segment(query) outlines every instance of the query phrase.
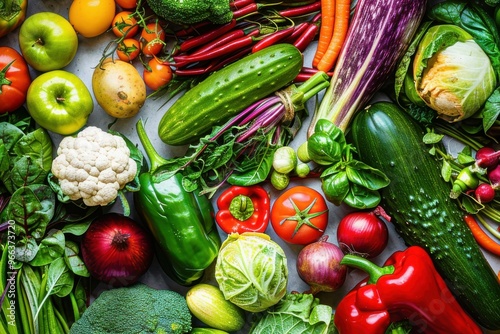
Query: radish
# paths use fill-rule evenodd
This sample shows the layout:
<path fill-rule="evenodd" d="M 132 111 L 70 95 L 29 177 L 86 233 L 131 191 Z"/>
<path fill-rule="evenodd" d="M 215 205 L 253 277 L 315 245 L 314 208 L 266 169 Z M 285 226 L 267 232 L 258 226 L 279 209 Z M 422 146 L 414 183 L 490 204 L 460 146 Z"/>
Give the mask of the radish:
<path fill-rule="evenodd" d="M 490 147 L 485 146 L 485 147 L 480 148 L 476 153 L 475 158 L 476 162 L 475 163 L 476 167 L 488 169 L 494 168 L 499 164 L 500 154 L 500 150 L 496 151 L 496 150 Z"/>
<path fill-rule="evenodd" d="M 494 200 L 496 193 L 495 194 L 495 189 L 488 183 L 482 183 L 474 190 L 474 194 L 476 198 L 476 200 L 480 203 L 488 203 Z"/>

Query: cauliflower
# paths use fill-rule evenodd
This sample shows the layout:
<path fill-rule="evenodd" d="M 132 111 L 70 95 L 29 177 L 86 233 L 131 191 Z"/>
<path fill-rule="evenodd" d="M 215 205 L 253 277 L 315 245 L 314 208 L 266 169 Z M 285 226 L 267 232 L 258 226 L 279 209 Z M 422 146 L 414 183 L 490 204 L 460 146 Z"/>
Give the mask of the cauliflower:
<path fill-rule="evenodd" d="M 62 139 L 57 150 L 57 155 L 52 164 L 52 173 L 58 180 L 62 193 L 72 200 L 82 199 L 86 206 L 104 206 L 114 201 L 118 195 L 118 191 L 124 188 L 126 184 L 133 180 L 137 172 L 137 164 L 130 156 L 130 151 L 125 141 L 122 137 L 108 133 L 95 126 L 89 126 L 78 133 L 77 137 L 67 136 Z"/>

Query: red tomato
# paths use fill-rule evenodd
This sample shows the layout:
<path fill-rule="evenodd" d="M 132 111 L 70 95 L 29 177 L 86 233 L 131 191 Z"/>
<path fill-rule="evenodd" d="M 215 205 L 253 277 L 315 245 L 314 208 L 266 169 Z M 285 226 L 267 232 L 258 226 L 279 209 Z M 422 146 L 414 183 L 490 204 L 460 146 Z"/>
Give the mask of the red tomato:
<path fill-rule="evenodd" d="M 130 62 L 133 60 L 139 55 L 140 51 L 140 45 L 138 40 L 131 38 L 127 39 L 125 39 L 119 43 L 116 51 L 119 58 L 121 60 L 125 61 Z"/>
<path fill-rule="evenodd" d="M 137 5 L 137 0 L 115 0 L 115 3 L 123 9 L 135 9 Z"/>
<path fill-rule="evenodd" d="M 157 90 L 161 87 L 169 83 L 173 77 L 173 73 L 171 68 L 169 65 L 163 64 L 155 58 L 153 58 L 148 62 L 149 68 L 150 66 L 151 71 L 145 69 L 143 73 L 143 77 L 146 84 L 149 88 L 153 90 Z"/>
<path fill-rule="evenodd" d="M 162 49 L 165 43 L 165 32 L 159 23 L 155 22 L 156 23 L 151 23 L 147 24 L 145 28 L 143 28 L 140 38 L 141 49 L 142 53 L 146 56 L 150 56 L 157 55 Z"/>
<path fill-rule="evenodd" d="M 117 13 L 114 18 L 112 22 L 112 30 L 116 37 L 121 37 L 125 35 L 125 38 L 131 38 L 137 34 L 139 27 L 137 21 L 132 12 L 128 11 L 122 11 Z"/>
<path fill-rule="evenodd" d="M 275 232 L 280 238 L 289 243 L 294 244 L 306 245 L 319 240 L 324 233 L 328 224 L 328 206 L 323 196 L 317 191 L 311 188 L 304 186 L 295 186 L 282 193 L 274 202 L 271 212 L 271 223 Z"/>
<path fill-rule="evenodd" d="M 27 63 L 19 52 L 11 47 L 4 46 L 0 48 L 0 114 L 2 114 L 14 111 L 23 105 L 26 100 L 26 94 L 31 83 L 31 79 Z"/>

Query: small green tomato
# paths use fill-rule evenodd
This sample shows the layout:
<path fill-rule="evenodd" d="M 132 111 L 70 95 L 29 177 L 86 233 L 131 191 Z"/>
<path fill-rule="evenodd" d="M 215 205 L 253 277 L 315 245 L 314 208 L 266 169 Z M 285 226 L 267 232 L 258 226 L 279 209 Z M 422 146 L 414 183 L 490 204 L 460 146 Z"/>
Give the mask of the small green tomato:
<path fill-rule="evenodd" d="M 282 146 L 275 151 L 273 159 L 273 169 L 279 173 L 285 174 L 292 171 L 296 168 L 297 164 L 297 155 L 295 151 L 292 147 L 286 146 Z"/>
<path fill-rule="evenodd" d="M 302 178 L 306 177 L 309 173 L 310 172 L 310 168 L 308 164 L 304 163 L 299 163 L 295 169 L 296 174 L 301 178 Z"/>
<path fill-rule="evenodd" d="M 284 189 L 288 186 L 290 182 L 290 178 L 288 174 L 280 173 L 275 170 L 274 169 L 271 175 L 271 183 L 275 189 L 279 190 L 283 190 Z"/>
<path fill-rule="evenodd" d="M 300 161 L 304 163 L 307 163 L 311 161 L 311 158 L 309 157 L 308 148 L 308 144 L 306 140 L 305 142 L 300 145 L 297 151 L 297 156 Z"/>

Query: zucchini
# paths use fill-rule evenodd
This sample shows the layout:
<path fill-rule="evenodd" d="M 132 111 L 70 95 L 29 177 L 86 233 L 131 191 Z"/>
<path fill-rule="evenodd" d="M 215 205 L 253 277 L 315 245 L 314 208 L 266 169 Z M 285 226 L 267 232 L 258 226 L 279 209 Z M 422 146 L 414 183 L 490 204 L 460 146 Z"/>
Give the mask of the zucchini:
<path fill-rule="evenodd" d="M 158 133 L 161 140 L 170 145 L 183 145 L 192 143 L 211 131 L 213 126 L 222 124 L 240 112 L 253 103 L 271 94 L 290 83 L 298 74 L 302 67 L 303 61 L 301 52 L 291 44 L 277 44 L 247 56 L 235 62 L 212 74 L 188 91 L 171 105 L 160 121 L 158 128 Z"/>
<path fill-rule="evenodd" d="M 204 283 L 199 283 L 191 288 L 186 294 L 186 300 L 189 310 L 196 318 L 214 329 L 230 332 L 238 331 L 243 328 L 245 321 L 245 314 L 243 310 L 234 304 L 224 298 L 222 291 L 216 286 Z"/>
<path fill-rule="evenodd" d="M 397 231 L 408 245 L 417 245 L 426 249 L 432 257 L 436 267 L 463 308 L 483 327 L 493 330 L 500 330 L 500 285 L 498 279 L 464 221 L 464 213 L 456 200 L 450 198 L 450 185 L 441 177 L 439 161 L 429 153 L 423 141 L 424 129 L 395 104 L 388 102 L 377 102 L 357 114 L 352 124 L 350 134 L 353 145 L 357 148 L 360 160 L 385 173 L 391 181 L 388 187 L 381 189 L 382 205 L 391 217 Z"/>

